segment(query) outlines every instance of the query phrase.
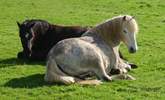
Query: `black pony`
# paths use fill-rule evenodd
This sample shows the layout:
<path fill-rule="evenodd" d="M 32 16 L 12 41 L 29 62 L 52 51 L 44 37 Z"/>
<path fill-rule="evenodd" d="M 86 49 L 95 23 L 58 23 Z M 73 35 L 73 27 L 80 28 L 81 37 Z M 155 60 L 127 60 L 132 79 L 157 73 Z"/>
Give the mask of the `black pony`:
<path fill-rule="evenodd" d="M 25 20 L 21 25 L 18 21 L 17 23 L 19 28 L 19 34 L 21 41 L 23 49 L 23 51 L 18 53 L 17 57 L 21 59 L 29 59 L 34 61 L 35 60 L 45 60 L 46 57 L 49 51 L 53 46 L 54 45 L 61 40 L 68 38 L 79 37 L 85 32 L 88 30 L 88 27 L 74 26 L 63 26 L 55 25 L 51 24 L 46 21 L 42 20 Z"/>

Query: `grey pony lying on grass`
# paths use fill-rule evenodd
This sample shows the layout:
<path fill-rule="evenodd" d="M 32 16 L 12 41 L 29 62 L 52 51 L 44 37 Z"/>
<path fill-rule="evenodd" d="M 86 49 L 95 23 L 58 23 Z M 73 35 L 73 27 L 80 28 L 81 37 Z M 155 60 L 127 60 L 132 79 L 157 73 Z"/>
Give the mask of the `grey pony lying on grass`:
<path fill-rule="evenodd" d="M 134 53 L 137 51 L 136 34 L 138 32 L 138 28 L 137 24 L 135 20 L 132 16 L 127 15 L 125 16 L 118 16 L 104 22 L 90 29 L 80 37 L 78 38 L 72 38 L 63 40 L 57 43 L 50 51 L 48 55 L 48 58 L 46 70 L 45 77 L 44 76 L 45 81 L 52 83 L 53 82 L 57 82 L 65 84 L 79 83 L 86 84 L 99 84 L 101 79 L 101 81 L 111 81 L 117 79 L 127 79 L 134 80 L 133 76 L 128 75 L 126 69 L 130 69 L 131 68 L 129 64 L 125 63 L 119 56 L 119 46 L 121 41 L 125 43 L 130 53 Z M 111 68 L 112 69 L 118 69 L 120 72 L 120 74 L 114 75 L 110 75 Z M 99 79 L 97 80 L 90 80 L 89 81 L 88 76 L 95 76 Z"/>

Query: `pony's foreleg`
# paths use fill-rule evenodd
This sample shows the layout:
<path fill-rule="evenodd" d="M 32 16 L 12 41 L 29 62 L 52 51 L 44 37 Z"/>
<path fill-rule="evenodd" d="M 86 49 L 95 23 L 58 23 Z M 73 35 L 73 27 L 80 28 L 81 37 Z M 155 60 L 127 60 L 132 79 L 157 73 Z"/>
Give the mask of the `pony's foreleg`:
<path fill-rule="evenodd" d="M 123 59 L 123 62 L 129 65 L 130 65 L 130 67 L 126 67 L 127 70 L 130 70 L 132 68 L 137 68 L 138 66 L 136 64 L 128 62 L 129 61 L 125 58 L 123 56 L 120 50 L 119 51 L 119 56 L 122 61 Z"/>
<path fill-rule="evenodd" d="M 114 47 L 113 49 L 115 57 L 115 62 L 117 63 L 114 64 L 112 69 L 115 69 L 113 70 L 112 70 L 111 74 L 117 74 L 121 73 L 119 74 L 123 73 L 127 73 L 128 72 L 126 71 L 131 69 L 130 65 L 129 65 L 124 62 L 125 61 L 120 58 L 121 54 L 120 56 L 121 52 L 119 51 L 119 47 Z"/>
<path fill-rule="evenodd" d="M 127 60 L 123 55 L 119 49 L 119 57 L 124 60 Z"/>
<path fill-rule="evenodd" d="M 113 75 L 111 76 L 112 80 L 135 80 L 135 78 L 130 75 L 126 74 L 116 74 L 118 75 Z"/>
<path fill-rule="evenodd" d="M 126 62 L 120 58 L 117 59 L 119 59 L 118 62 L 119 60 L 118 64 L 119 68 L 124 69 L 122 70 L 127 70 L 125 72 L 132 70 L 131 69 L 131 65 L 130 65 Z"/>
<path fill-rule="evenodd" d="M 114 75 L 114 74 L 123 74 L 123 73 L 127 73 L 127 70 L 128 70 L 125 66 L 127 66 L 125 63 L 121 61 L 122 59 L 121 59 L 118 57 L 115 64 L 113 66 L 109 74 Z M 129 65 L 128 65 L 129 66 Z M 129 68 L 129 67 L 128 68 Z M 130 70 L 130 69 L 129 69 Z"/>
<path fill-rule="evenodd" d="M 115 80 L 135 80 L 135 78 L 130 75 L 126 74 L 119 74 L 117 75 L 112 75 L 111 77 L 112 81 Z M 80 80 L 75 83 L 77 83 L 83 85 L 99 85 L 103 83 L 102 81 L 98 80 Z"/>
<path fill-rule="evenodd" d="M 103 63 L 101 62 L 99 63 L 98 64 L 98 68 L 97 66 L 94 70 L 94 72 L 98 78 L 104 81 L 112 81 L 111 77 L 107 74 Z"/>
<path fill-rule="evenodd" d="M 115 80 L 135 80 L 135 78 L 130 75 L 126 74 L 119 74 L 117 75 L 112 75 L 111 77 L 112 81 Z M 99 85 L 103 83 L 102 81 L 98 80 L 80 80 L 75 83 L 77 83 L 83 85 Z"/>
<path fill-rule="evenodd" d="M 112 72 L 111 70 L 111 74 L 120 74 L 126 73 L 131 70 L 131 66 L 128 64 L 122 59 L 118 56 L 116 54 L 116 64 L 115 62 Z M 116 72 L 117 72 L 118 73 L 116 73 Z"/>

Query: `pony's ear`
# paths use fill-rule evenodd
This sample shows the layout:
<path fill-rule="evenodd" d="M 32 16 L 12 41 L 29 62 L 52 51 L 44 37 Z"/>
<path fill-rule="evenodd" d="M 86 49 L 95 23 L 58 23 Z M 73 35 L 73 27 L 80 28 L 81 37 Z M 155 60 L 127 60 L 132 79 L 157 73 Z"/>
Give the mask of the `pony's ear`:
<path fill-rule="evenodd" d="M 21 25 L 18 21 L 16 22 L 19 28 L 21 27 Z"/>
<path fill-rule="evenodd" d="M 30 28 L 32 28 L 35 24 L 36 23 L 32 23 L 29 27 Z"/>
<path fill-rule="evenodd" d="M 123 21 L 126 21 L 126 16 L 124 16 L 123 19 Z"/>
<path fill-rule="evenodd" d="M 135 19 L 135 16 L 132 16 L 132 19 Z"/>

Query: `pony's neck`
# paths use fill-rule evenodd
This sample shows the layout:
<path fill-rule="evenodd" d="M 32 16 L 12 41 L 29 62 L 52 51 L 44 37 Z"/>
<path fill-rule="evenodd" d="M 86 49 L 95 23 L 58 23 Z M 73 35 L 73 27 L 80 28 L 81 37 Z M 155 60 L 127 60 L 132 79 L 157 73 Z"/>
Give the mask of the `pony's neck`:
<path fill-rule="evenodd" d="M 113 22 L 106 22 L 97 26 L 94 28 L 90 30 L 88 30 L 92 33 L 96 33 L 100 35 L 105 41 L 105 42 L 111 46 L 113 48 L 114 48 L 118 49 L 120 45 L 121 39 L 120 40 L 120 35 L 121 31 L 120 22 L 115 22 L 117 21 Z"/>

